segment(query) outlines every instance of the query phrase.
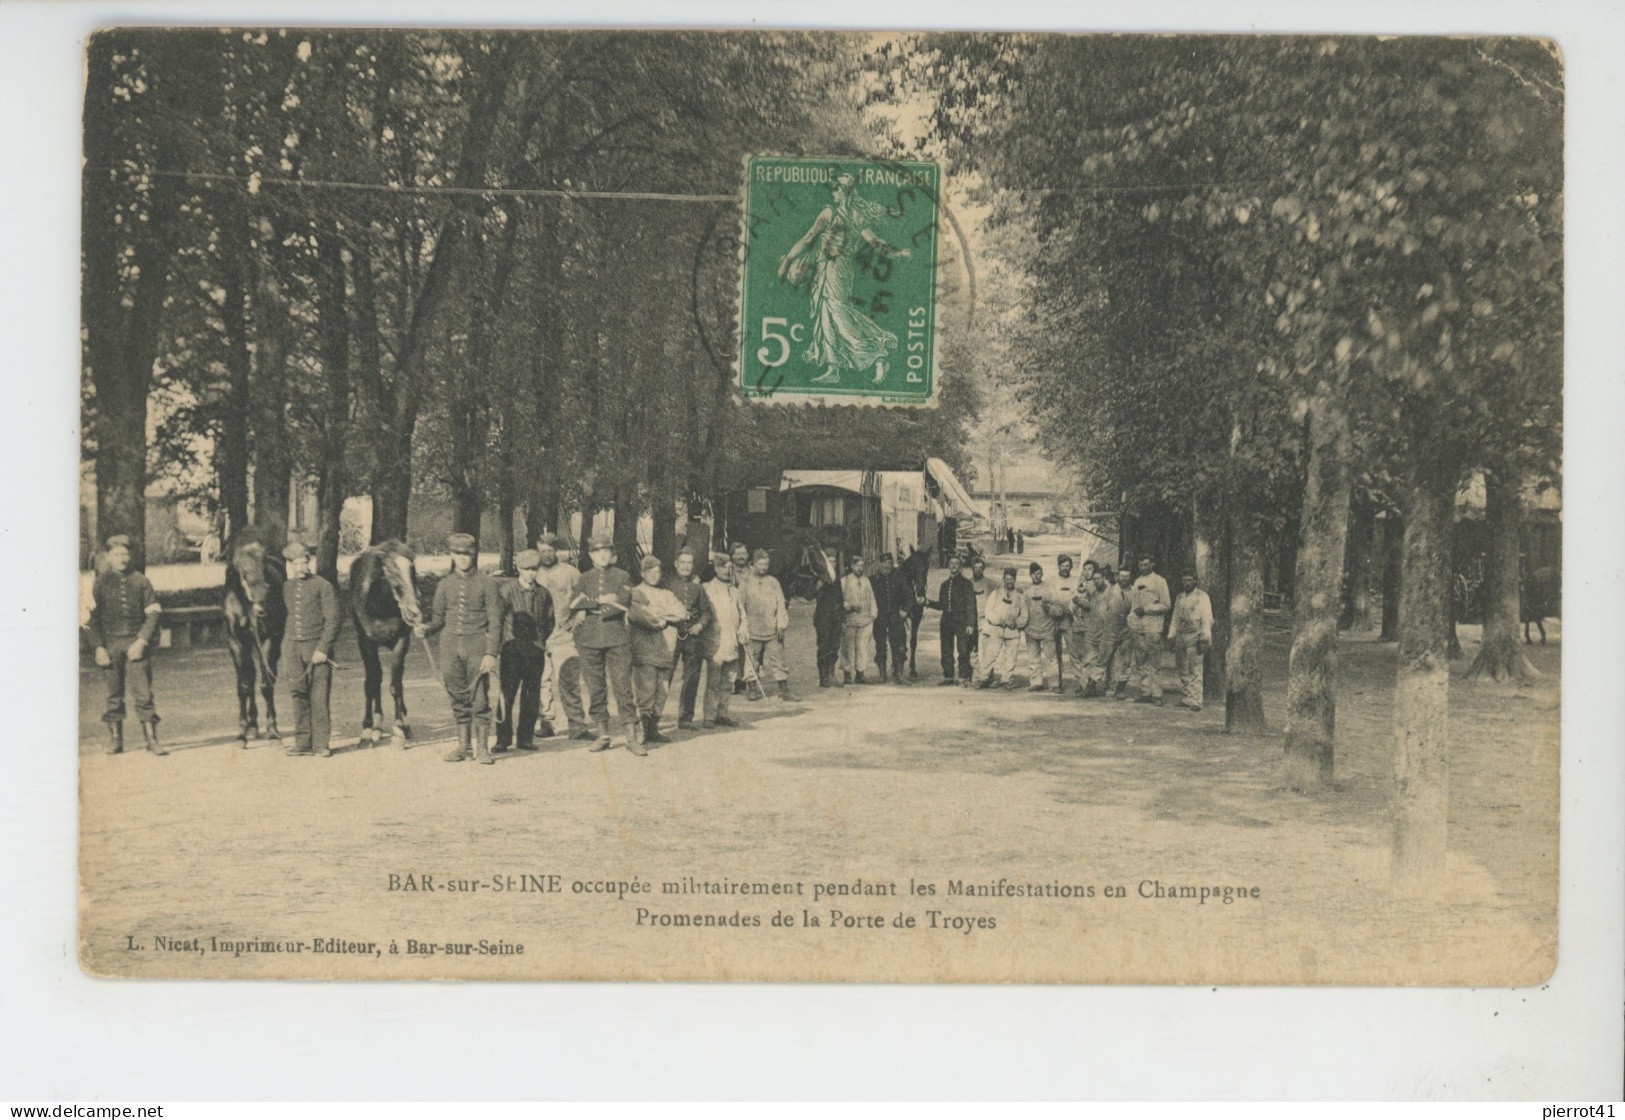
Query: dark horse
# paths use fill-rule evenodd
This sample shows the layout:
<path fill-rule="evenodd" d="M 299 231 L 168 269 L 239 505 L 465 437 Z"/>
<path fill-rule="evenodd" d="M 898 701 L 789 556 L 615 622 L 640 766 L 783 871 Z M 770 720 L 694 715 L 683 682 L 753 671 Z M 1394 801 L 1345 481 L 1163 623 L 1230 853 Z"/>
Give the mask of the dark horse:
<path fill-rule="evenodd" d="M 913 599 L 909 609 L 909 678 L 917 681 L 918 675 L 915 662 L 919 631 L 923 617 L 928 575 L 930 570 L 933 545 L 921 551 L 911 547 L 910 555 L 899 563 L 897 570 L 903 575 L 912 591 Z"/>
<path fill-rule="evenodd" d="M 364 716 L 361 735 L 362 743 L 377 743 L 383 722 L 381 648 L 390 651 L 390 687 L 394 711 L 392 741 L 403 749 L 411 735 L 403 689 L 403 673 L 414 626 L 422 621 L 413 572 L 413 553 L 400 541 L 388 540 L 375 545 L 358 555 L 351 567 L 349 577 L 350 606 L 364 672 Z"/>
<path fill-rule="evenodd" d="M 226 640 L 235 667 L 240 721 L 239 740 L 245 748 L 253 733 L 265 738 L 279 738 L 276 722 L 274 695 L 285 620 L 283 589 L 286 577 L 282 559 L 269 554 L 267 544 L 259 532 L 249 526 L 236 534 L 225 550 L 226 566 L 223 611 Z M 264 700 L 266 725 L 260 730 L 254 692 L 257 677 Z"/>

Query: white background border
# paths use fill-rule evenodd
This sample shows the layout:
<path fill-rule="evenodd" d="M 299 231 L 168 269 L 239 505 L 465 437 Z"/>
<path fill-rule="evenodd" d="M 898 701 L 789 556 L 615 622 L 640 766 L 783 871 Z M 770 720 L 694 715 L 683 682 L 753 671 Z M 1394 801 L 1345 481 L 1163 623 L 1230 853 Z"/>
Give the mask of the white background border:
<path fill-rule="evenodd" d="M 285 3 L 7 3 L 0 11 L 0 338 L 0 479 L 0 804 L 0 1100 L 489 1099 L 712 1097 L 1620 1099 L 1625 696 L 1621 436 L 1624 417 L 1621 179 L 1624 26 L 1618 4 L 1390 3 L 1327 6 L 1335 24 L 1302 3 L 1143 3 L 1074 11 L 1069 26 L 1036 3 L 683 3 Z M 75 571 L 78 392 L 78 158 L 83 36 L 95 26 L 117 23 L 808 26 L 986 26 L 993 18 L 1004 28 L 1547 34 L 1559 39 L 1568 62 L 1567 432 L 1562 896 L 1559 969 L 1549 985 L 1529 990 L 1454 990 L 636 985 L 441 985 L 95 981 L 76 965 Z"/>

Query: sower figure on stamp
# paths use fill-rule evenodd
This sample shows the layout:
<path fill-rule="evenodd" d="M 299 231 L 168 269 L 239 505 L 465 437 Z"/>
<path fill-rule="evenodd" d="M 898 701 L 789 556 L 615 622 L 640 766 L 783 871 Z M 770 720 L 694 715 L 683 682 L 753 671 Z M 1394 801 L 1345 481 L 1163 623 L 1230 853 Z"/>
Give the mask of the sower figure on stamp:
<path fill-rule="evenodd" d="M 666 580 L 666 585 L 687 613 L 687 618 L 679 625 L 671 683 L 677 685 L 679 667 L 681 671 L 678 729 L 683 730 L 697 730 L 695 719 L 703 668 L 706 662 L 703 635 L 709 621 L 710 605 L 701 580 L 694 570 L 697 559 L 694 550 L 684 547 L 675 557 L 673 574 Z"/>
<path fill-rule="evenodd" d="M 749 632 L 748 654 L 756 675 L 750 682 L 750 700 L 763 699 L 763 683 L 769 674 L 776 683 L 778 699 L 785 701 L 795 700 L 789 689 L 787 660 L 785 654 L 785 637 L 789 624 L 788 610 L 780 581 L 770 574 L 771 558 L 766 549 L 759 549 L 754 553 L 752 569 L 739 590 Z"/>
<path fill-rule="evenodd" d="M 649 745 L 671 741 L 659 732 L 659 721 L 667 699 L 667 686 L 673 672 L 679 629 L 689 618 L 689 613 L 673 592 L 662 584 L 662 566 L 658 557 L 649 554 L 641 560 L 641 583 L 632 589 L 628 612 L 633 692 L 638 717 L 633 729 L 634 739 Z"/>
<path fill-rule="evenodd" d="M 537 580 L 541 559 L 539 550 L 523 550 L 514 557 L 518 578 L 500 585 L 504 614 L 499 681 L 503 704 L 497 726 L 495 750 L 503 753 L 511 744 L 521 751 L 532 751 L 540 705 L 541 684 L 546 665 L 545 647 L 554 627 L 553 594 Z"/>
<path fill-rule="evenodd" d="M 974 584 L 962 573 L 962 562 L 959 556 L 951 555 L 948 562 L 948 575 L 941 584 L 937 598 L 928 600 L 926 605 L 941 612 L 939 636 L 941 662 L 943 677 L 939 684 L 970 683 L 972 671 L 971 650 L 978 623 L 978 605 Z"/>
<path fill-rule="evenodd" d="M 1174 645 L 1182 691 L 1182 706 L 1196 713 L 1202 709 L 1205 655 L 1211 641 L 1213 620 L 1211 602 L 1207 592 L 1199 587 L 1194 573 L 1185 573 L 1182 578 L 1182 591 L 1173 605 L 1170 637 Z"/>
<path fill-rule="evenodd" d="M 1133 584 L 1130 624 L 1134 636 L 1133 679 L 1140 693 L 1135 702 L 1161 704 L 1161 658 L 1163 629 L 1167 613 L 1171 606 L 1167 584 L 1163 577 L 1155 571 L 1155 561 L 1149 555 L 1139 560 L 1140 574 Z"/>
<path fill-rule="evenodd" d="M 823 553 L 825 570 L 822 574 L 814 606 L 814 624 L 816 643 L 816 659 L 820 687 L 831 687 L 843 683 L 835 677 L 845 625 L 845 610 L 841 582 L 837 577 L 838 557 L 832 550 Z"/>
<path fill-rule="evenodd" d="M 290 692 L 295 705 L 296 723 L 293 746 L 284 752 L 292 756 L 329 757 L 331 732 L 330 702 L 333 647 L 338 633 L 340 618 L 337 593 L 330 582 L 313 572 L 313 557 L 304 543 L 291 540 L 283 550 L 287 573 L 284 595 L 286 618 L 280 663 L 281 674 L 290 679 Z"/>
<path fill-rule="evenodd" d="M 471 752 L 478 762 L 489 765 L 494 761 L 489 750 L 490 713 L 489 686 L 491 676 L 497 671 L 504 606 L 494 579 L 476 568 L 475 539 L 467 533 L 452 533 L 447 541 L 453 568 L 436 586 L 430 621 L 417 627 L 420 639 L 444 632 L 439 644 L 442 679 L 450 698 L 459 744 L 444 760 L 453 762 L 467 759 Z"/>
<path fill-rule="evenodd" d="M 867 682 L 863 669 L 869 658 L 869 643 L 876 616 L 876 601 L 871 582 L 865 574 L 865 562 L 862 556 L 854 556 L 851 561 L 849 573 L 841 579 L 844 619 L 840 658 L 840 666 L 843 684 L 855 682 L 860 685 Z"/>
<path fill-rule="evenodd" d="M 709 622 L 702 636 L 707 660 L 705 694 L 702 711 L 702 727 L 734 727 L 738 724 L 729 715 L 728 709 L 733 695 L 733 682 L 740 670 L 741 652 L 748 639 L 748 631 L 740 597 L 734 583 L 736 570 L 725 554 L 717 553 L 712 556 L 714 575 L 704 585 L 710 608 Z"/>
<path fill-rule="evenodd" d="M 160 756 L 169 753 L 159 744 L 149 648 L 158 630 L 161 609 L 149 579 L 142 573 L 128 571 L 132 560 L 130 537 L 119 533 L 106 541 L 105 569 L 95 576 L 92 587 L 92 606 L 87 626 L 107 691 L 107 702 L 103 717 L 109 731 L 108 753 L 122 753 L 126 686 L 131 692 L 147 750 Z"/>
<path fill-rule="evenodd" d="M 588 724 L 581 697 L 578 655 L 574 641 L 574 618 L 569 607 L 579 593 L 581 573 L 572 563 L 561 562 L 558 552 L 558 539 L 545 535 L 538 543 L 537 551 L 539 555 L 538 583 L 548 590 L 552 598 L 553 630 L 546 640 L 548 666 L 544 676 L 541 706 L 544 719 L 542 730 L 544 737 L 551 735 L 556 727 L 575 740 L 592 740 L 595 736 Z"/>
<path fill-rule="evenodd" d="M 581 667 L 582 684 L 589 697 L 589 709 L 598 737 L 592 749 L 603 752 L 616 744 L 610 729 L 609 702 L 613 693 L 617 721 L 623 729 L 625 746 L 635 755 L 644 756 L 648 752 L 632 731 L 636 718 L 631 686 L 630 635 L 625 616 L 631 601 L 632 579 L 623 569 L 612 565 L 615 558 L 613 536 L 606 532 L 594 533 L 588 545 L 593 568 L 581 578 L 579 592 L 570 610 L 576 619 L 575 642 Z"/>
<path fill-rule="evenodd" d="M 902 674 L 906 664 L 908 648 L 908 620 L 914 601 L 914 591 L 906 577 L 894 567 L 892 553 L 882 553 L 878 561 L 879 569 L 871 581 L 875 603 L 876 617 L 873 628 L 874 658 L 879 672 L 878 678 L 883 684 L 887 679 L 888 650 L 890 657 L 892 684 L 906 684 Z"/>
<path fill-rule="evenodd" d="M 997 674 L 1003 687 L 1012 687 L 1014 673 L 1029 617 L 1029 608 L 1025 593 L 1016 587 L 1016 568 L 1007 566 L 1001 574 L 1001 586 L 987 595 L 984 611 L 984 643 L 982 647 L 977 687 L 988 688 Z"/>

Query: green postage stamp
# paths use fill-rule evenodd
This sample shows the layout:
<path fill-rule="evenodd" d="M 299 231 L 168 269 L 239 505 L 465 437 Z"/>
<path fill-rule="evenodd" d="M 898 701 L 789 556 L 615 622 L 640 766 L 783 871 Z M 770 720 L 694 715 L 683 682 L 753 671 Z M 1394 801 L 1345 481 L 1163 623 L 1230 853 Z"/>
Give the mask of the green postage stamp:
<path fill-rule="evenodd" d="M 740 306 L 739 388 L 749 399 L 781 401 L 825 400 L 833 403 L 934 404 L 936 389 L 936 316 L 940 171 L 935 163 L 807 157 L 787 158 L 747 157 Z"/>

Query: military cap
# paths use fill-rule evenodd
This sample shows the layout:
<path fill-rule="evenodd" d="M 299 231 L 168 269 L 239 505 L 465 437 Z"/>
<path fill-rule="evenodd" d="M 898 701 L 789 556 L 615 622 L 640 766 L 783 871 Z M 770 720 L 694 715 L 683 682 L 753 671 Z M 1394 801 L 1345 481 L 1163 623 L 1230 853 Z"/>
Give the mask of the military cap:
<path fill-rule="evenodd" d="M 1042 572 L 1042 566 L 1039 562 L 1035 561 L 1029 564 L 1029 573 Z"/>
<path fill-rule="evenodd" d="M 525 549 L 515 555 L 514 562 L 517 569 L 534 569 L 539 567 L 541 558 L 539 551 L 532 549 Z"/>
<path fill-rule="evenodd" d="M 124 548 L 128 549 L 132 547 L 132 541 L 129 535 L 123 534 L 115 534 L 106 539 L 106 549 L 110 551 L 117 548 Z"/>
<path fill-rule="evenodd" d="M 757 548 L 752 556 L 752 561 L 763 559 L 770 559 L 770 553 L 764 548 Z"/>
<path fill-rule="evenodd" d="M 447 539 L 448 551 L 454 554 L 464 554 L 473 555 L 475 551 L 475 539 L 471 534 L 463 533 L 451 533 Z"/>
<path fill-rule="evenodd" d="M 718 566 L 725 566 L 731 563 L 729 554 L 719 551 L 710 553 L 710 559 L 712 564 Z"/>
<path fill-rule="evenodd" d="M 878 558 L 879 562 L 888 562 L 893 561 L 894 558 L 892 552 L 882 552 Z"/>
<path fill-rule="evenodd" d="M 286 560 L 299 561 L 307 559 L 309 555 L 309 550 L 303 542 L 298 540 L 289 540 L 283 550 L 283 556 Z"/>
<path fill-rule="evenodd" d="M 1005 565 L 1002 570 L 1002 574 L 1014 577 L 1018 575 L 1018 569 L 1012 565 Z"/>
<path fill-rule="evenodd" d="M 556 550 L 560 543 L 557 535 L 550 533 L 540 535 L 536 545 L 537 549 L 546 548 L 552 548 Z"/>
<path fill-rule="evenodd" d="M 661 566 L 661 562 L 659 558 L 652 554 L 644 556 L 640 562 L 640 570 L 647 571 Z"/>
<path fill-rule="evenodd" d="M 687 556 L 697 562 L 699 557 L 697 551 L 690 547 L 686 546 L 676 552 L 676 557 Z"/>
<path fill-rule="evenodd" d="M 614 539 L 611 533 L 600 530 L 592 535 L 589 542 L 589 551 L 595 551 L 601 549 L 614 549 Z"/>
<path fill-rule="evenodd" d="M 1058 565 L 1063 563 L 1071 566 L 1074 562 L 1073 558 L 1070 554 L 1062 553 L 1057 556 L 1056 561 Z"/>

